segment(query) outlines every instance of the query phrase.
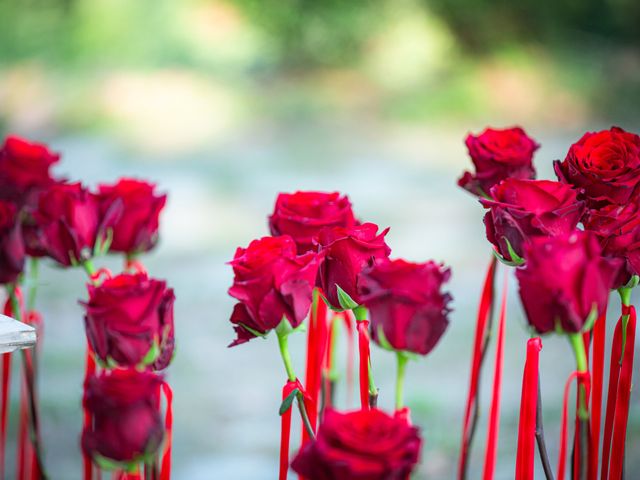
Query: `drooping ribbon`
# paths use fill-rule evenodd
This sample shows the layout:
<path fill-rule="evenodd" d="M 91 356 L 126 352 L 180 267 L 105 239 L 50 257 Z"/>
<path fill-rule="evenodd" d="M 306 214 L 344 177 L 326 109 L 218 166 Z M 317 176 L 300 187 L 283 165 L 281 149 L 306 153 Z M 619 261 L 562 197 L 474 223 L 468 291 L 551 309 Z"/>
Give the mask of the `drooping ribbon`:
<path fill-rule="evenodd" d="M 541 338 L 536 337 L 528 340 L 526 358 L 523 375 L 520 411 L 516 465 L 516 480 L 534 480 L 534 468 L 536 433 L 536 424 L 538 393 L 539 373 L 539 353 L 542 348 Z"/>
<path fill-rule="evenodd" d="M 614 332 L 610 357 L 609 372 L 609 378 L 603 435 L 601 471 L 601 480 L 607 480 L 609 473 L 609 464 L 611 452 L 611 446 L 618 388 L 618 384 L 620 373 L 620 360 L 622 352 L 622 315 L 616 324 Z"/>
<path fill-rule="evenodd" d="M 289 451 L 291 424 L 291 411 L 293 407 L 293 401 L 288 409 L 281 413 L 281 425 L 279 471 L 279 480 L 287 480 L 289 464 Z M 282 398 L 283 402 L 287 398 L 297 389 L 302 393 L 305 406 L 308 409 L 312 401 L 305 391 L 301 383 L 297 379 L 294 381 L 290 380 L 286 382 L 282 390 Z"/>
<path fill-rule="evenodd" d="M 370 357 L 370 350 L 368 329 L 369 321 L 367 320 L 359 320 L 357 323 L 358 336 L 359 354 L 359 386 L 361 406 L 363 410 L 370 410 L 369 395 L 369 379 Z"/>
<path fill-rule="evenodd" d="M 589 480 L 597 480 L 600 437 L 600 428 L 602 416 L 602 403 L 603 383 L 605 344 L 606 336 L 606 309 L 596 321 L 593 328 L 592 343 L 593 352 L 592 357 L 592 384 L 590 425 L 591 435 L 588 476 Z"/>
<path fill-rule="evenodd" d="M 166 402 L 165 425 L 165 444 L 161 462 L 160 480 L 170 480 L 171 476 L 171 460 L 172 442 L 173 410 L 172 406 L 173 400 L 173 392 L 170 386 L 166 381 L 162 385 L 162 390 L 164 394 Z"/>
<path fill-rule="evenodd" d="M 472 412 L 477 411 L 479 384 L 479 379 L 485 351 L 488 345 L 488 333 L 490 329 L 494 290 L 494 284 L 496 265 L 496 259 L 493 255 L 487 270 L 483 286 L 480 302 L 478 309 L 474 339 L 469 385 L 463 421 L 463 428 L 458 469 L 458 480 L 465 478 L 472 433 Z"/>
<path fill-rule="evenodd" d="M 1 402 L 0 421 L 0 478 L 5 478 L 5 462 L 6 442 L 7 426 L 9 407 L 10 374 L 11 372 L 11 353 L 6 353 L 1 355 L 2 367 L 2 388 L 0 402 Z"/>
<path fill-rule="evenodd" d="M 589 390 L 590 378 L 588 372 L 579 372 L 575 371 L 570 374 L 565 385 L 564 391 L 561 424 L 559 453 L 556 480 L 564 480 L 566 467 L 567 445 L 567 428 L 569 396 L 571 385 L 574 379 L 577 379 L 577 395 L 579 396 L 580 385 L 584 385 L 586 398 L 589 398 Z M 575 425 L 579 425 L 577 421 Z"/>
<path fill-rule="evenodd" d="M 350 313 L 345 311 L 344 314 L 344 322 L 346 327 L 347 339 L 347 369 L 346 373 L 347 393 L 347 404 L 351 406 L 354 378 L 354 332 L 353 323 L 354 321 Z"/>
<path fill-rule="evenodd" d="M 96 373 L 96 364 L 92 349 L 89 343 L 87 343 L 85 369 L 84 384 L 86 385 L 87 380 Z M 92 478 L 93 467 L 91 457 L 83 451 L 82 455 L 83 457 L 83 480 L 91 480 Z M 86 430 L 91 427 L 92 419 L 90 413 L 83 402 L 83 426 Z"/>
<path fill-rule="evenodd" d="M 485 454 L 483 476 L 483 480 L 493 480 L 494 476 L 499 432 L 499 423 L 501 396 L 501 390 L 504 354 L 504 344 L 506 317 L 506 307 L 508 284 L 508 279 L 507 272 L 505 271 L 503 288 L 498 326 L 498 334 L 496 344 L 496 350 L 493 385 L 492 398 L 489 415 L 489 420 L 486 449 Z"/>

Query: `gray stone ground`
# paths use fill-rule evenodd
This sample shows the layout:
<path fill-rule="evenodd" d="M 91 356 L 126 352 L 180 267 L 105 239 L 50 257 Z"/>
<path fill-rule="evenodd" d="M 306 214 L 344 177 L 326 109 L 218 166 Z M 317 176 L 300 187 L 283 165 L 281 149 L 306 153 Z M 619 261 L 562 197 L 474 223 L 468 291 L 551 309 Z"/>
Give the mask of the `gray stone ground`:
<path fill-rule="evenodd" d="M 454 297 L 450 328 L 431 356 L 409 366 L 406 397 L 425 436 L 422 464 L 414 478 L 453 479 L 468 375 L 476 303 L 489 252 L 481 221 L 482 211 L 473 198 L 455 186 L 456 177 L 468 165 L 462 141 L 465 128 L 393 128 L 380 125 L 341 122 L 304 125 L 255 125 L 217 146 L 186 156 L 154 157 L 137 152 L 105 137 L 60 137 L 51 143 L 65 154 L 59 172 L 92 184 L 100 180 L 111 181 L 124 174 L 154 179 L 171 196 L 163 219 L 160 247 L 146 259 L 151 274 L 168 279 L 176 291 L 177 355 L 168 375 L 175 392 L 174 479 L 212 479 L 265 480 L 276 477 L 279 420 L 277 414 L 280 390 L 284 377 L 274 337 L 227 350 L 233 335 L 227 320 L 233 304 L 226 294 L 232 275 L 226 264 L 237 247 L 267 233 L 266 220 L 277 192 L 304 189 L 339 190 L 349 194 L 359 217 L 392 228 L 388 238 L 394 255 L 414 260 L 438 259 L 453 267 L 450 289 Z M 46 319 L 40 387 L 42 395 L 42 420 L 47 462 L 53 479 L 80 479 L 79 431 L 81 423 L 80 402 L 84 345 L 81 311 L 76 300 L 84 297 L 83 273 L 62 271 L 49 265 L 43 268 L 38 304 Z M 513 478 L 520 385 L 527 333 L 514 284 L 511 280 L 497 480 Z M 556 459 L 562 386 L 574 363 L 566 340 L 546 337 L 541 359 L 545 425 L 553 463 Z M 544 144 L 536 158 L 541 177 L 551 176 L 551 160 L 562 156 L 576 132 L 531 131 Z M 374 347 L 373 361 L 382 407 L 391 409 L 394 367 L 393 356 Z M 634 391 L 630 423 L 627 479 L 639 476 L 640 408 Z M 473 454 L 472 478 L 479 478 L 486 423 L 482 422 Z M 292 340 L 296 368 L 302 372 L 304 335 Z M 482 394 L 483 410 L 486 416 L 493 358 L 491 352 Z M 117 259 L 100 262 L 117 270 Z M 619 300 L 612 299 L 613 317 Z M 344 385 L 340 401 L 346 406 Z M 15 459 L 11 449 L 8 464 Z"/>

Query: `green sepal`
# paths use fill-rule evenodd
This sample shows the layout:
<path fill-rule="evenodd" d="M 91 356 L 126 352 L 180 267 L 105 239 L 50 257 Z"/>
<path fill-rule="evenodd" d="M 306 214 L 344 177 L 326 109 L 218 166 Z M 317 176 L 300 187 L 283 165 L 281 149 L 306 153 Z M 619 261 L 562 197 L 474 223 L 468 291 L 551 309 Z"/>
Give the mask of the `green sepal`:
<path fill-rule="evenodd" d="M 282 403 L 279 409 L 279 415 L 281 416 L 285 413 L 291 408 L 292 404 L 296 397 L 299 392 L 300 392 L 299 389 L 295 388 L 285 399 L 283 399 Z"/>
<path fill-rule="evenodd" d="M 409 351 L 405 350 L 398 350 L 393 347 L 389 342 L 384 333 L 382 326 L 379 326 L 376 333 L 377 333 L 376 343 L 378 343 L 380 347 L 388 351 L 394 352 L 410 360 L 416 360 L 420 358 L 420 355 L 414 352 Z"/>
<path fill-rule="evenodd" d="M 283 316 L 282 320 L 275 329 L 278 336 L 287 336 L 292 333 L 306 331 L 306 326 L 304 322 L 294 328 L 286 317 L 287 316 Z"/>
<path fill-rule="evenodd" d="M 239 323 L 240 326 L 257 337 L 262 337 L 260 338 L 266 339 L 268 332 L 263 333 L 263 332 L 258 331 L 242 323 Z"/>
<path fill-rule="evenodd" d="M 640 282 L 640 277 L 637 275 L 633 275 L 627 283 L 627 284 L 622 287 L 622 288 L 626 288 L 631 289 L 637 287 Z"/>
<path fill-rule="evenodd" d="M 507 249 L 510 256 L 512 260 L 508 260 L 504 257 L 496 250 L 494 248 L 493 252 L 497 259 L 502 263 L 509 266 L 515 267 L 523 265 L 526 261 L 516 253 L 511 244 L 507 238 L 503 236 L 503 238 L 506 243 Z"/>
<path fill-rule="evenodd" d="M 100 256 L 104 255 L 108 252 L 113 240 L 113 228 L 107 228 L 103 236 L 102 231 L 98 236 L 94 245 L 93 252 L 93 256 Z"/>
<path fill-rule="evenodd" d="M 598 312 L 597 305 L 595 302 L 585 322 L 581 331 L 582 332 L 586 332 L 591 330 L 598 316 Z"/>
<path fill-rule="evenodd" d="M 145 367 L 154 363 L 161 353 L 159 342 L 155 338 L 150 348 L 144 357 L 143 357 L 138 366 L 141 367 Z"/>
<path fill-rule="evenodd" d="M 336 284 L 337 294 L 340 305 L 343 310 L 353 310 L 359 306 L 340 286 Z"/>

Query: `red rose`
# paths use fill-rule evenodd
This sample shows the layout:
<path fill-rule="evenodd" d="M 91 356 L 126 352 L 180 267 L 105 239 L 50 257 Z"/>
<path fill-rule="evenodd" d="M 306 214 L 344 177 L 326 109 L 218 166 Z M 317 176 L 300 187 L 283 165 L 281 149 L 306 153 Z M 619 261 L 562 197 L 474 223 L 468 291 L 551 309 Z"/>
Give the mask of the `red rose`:
<path fill-rule="evenodd" d="M 114 363 L 124 367 L 135 367 L 143 363 L 157 370 L 166 369 L 172 358 L 174 347 L 174 329 L 173 306 L 175 298 L 173 290 L 167 288 L 166 282 L 150 278 L 144 272 L 134 274 L 122 274 L 106 280 L 99 285 L 88 285 L 89 301 L 83 304 L 86 312 L 85 321 L 87 336 L 92 348 L 96 355 L 102 362 L 110 365 Z"/>
<path fill-rule="evenodd" d="M 90 377 L 86 380 L 83 404 L 93 419 L 91 426 L 85 428 L 82 435 L 82 446 L 84 451 L 100 464 L 101 458 L 124 464 L 139 462 L 145 456 L 155 453 L 162 443 L 164 428 L 159 411 L 160 389 L 163 382 L 162 377 L 149 372 L 142 372 L 132 369 L 124 370 L 116 369 L 97 376 Z"/>
<path fill-rule="evenodd" d="M 299 192 L 293 194 L 283 193 L 278 195 L 273 213 L 269 218 L 269 225 L 272 235 L 276 236 L 285 234 L 293 238 L 298 248 L 298 253 L 304 253 L 315 249 L 313 242 L 322 228 L 329 227 L 341 227 L 348 228 L 356 224 L 350 201 L 347 196 L 342 196 L 337 192 L 330 193 L 320 192 Z"/>
<path fill-rule="evenodd" d="M 25 261 L 25 249 L 18 217 L 17 208 L 12 202 L 0 201 L 0 284 L 3 284 L 15 282 L 17 278 L 23 270 Z"/>
<path fill-rule="evenodd" d="M 378 234 L 378 226 L 371 222 L 349 228 L 343 228 L 337 227 L 324 229 L 319 233 L 318 242 L 325 256 L 319 270 L 318 284 L 323 290 L 329 303 L 336 309 L 342 309 L 338 296 L 337 285 L 357 303 L 361 303 L 357 288 L 358 276 L 364 268 L 372 265 L 377 261 L 387 258 L 391 251 L 384 239 L 389 230 L 388 228 Z"/>
<path fill-rule="evenodd" d="M 51 152 L 45 145 L 30 142 L 17 136 L 10 136 L 5 139 L 5 143 L 0 149 L 0 196 L 4 199 L 8 199 L 20 205 L 35 202 L 34 194 L 38 191 L 46 188 L 55 182 L 49 171 L 51 166 L 59 160 L 59 155 Z"/>
<path fill-rule="evenodd" d="M 529 180 L 507 179 L 490 189 L 491 199 L 480 199 L 483 206 L 490 209 L 484 217 L 487 239 L 496 246 L 501 255 L 507 259 L 512 260 L 507 245 L 507 239 L 517 256 L 523 257 L 523 244 L 534 236 L 552 236 L 572 232 L 580 220 L 585 210 L 584 201 L 577 201 L 577 192 L 569 186 L 558 182 L 543 180 Z"/>
<path fill-rule="evenodd" d="M 234 308 L 231 319 L 238 337 L 229 346 L 234 346 L 248 341 L 255 337 L 254 333 L 265 334 L 279 325 L 284 318 L 295 328 L 305 319 L 309 311 L 312 298 L 312 291 L 318 268 L 319 258 L 317 254 L 311 252 L 303 255 L 297 255 L 295 242 L 287 235 L 276 237 L 265 237 L 251 242 L 247 248 L 238 248 L 231 264 L 234 274 L 234 282 L 228 293 L 239 301 Z"/>
<path fill-rule="evenodd" d="M 407 479 L 419 460 L 421 447 L 420 431 L 401 417 L 392 417 L 377 409 L 342 413 L 329 409 L 324 413 L 324 418 L 316 439 L 305 444 L 294 459 L 291 466 L 295 472 L 311 480 L 402 480 Z"/>
<path fill-rule="evenodd" d="M 622 265 L 622 261 L 603 257 L 601 248 L 595 236 L 588 232 L 576 231 L 572 233 L 553 237 L 534 237 L 524 247 L 525 265 L 516 270 L 516 275 L 519 282 L 519 292 L 530 325 L 540 334 L 551 332 L 559 328 L 568 333 L 576 333 L 581 331 L 594 308 L 599 316 L 604 312 L 611 288 Z"/>
<path fill-rule="evenodd" d="M 502 130 L 487 128 L 484 132 L 477 136 L 469 134 L 465 141 L 469 154 L 475 167 L 475 174 L 466 171 L 458 181 L 458 185 L 472 193 L 479 196 L 486 196 L 494 185 L 507 178 L 526 179 L 535 178 L 535 170 L 532 164 L 533 154 L 540 146 L 523 131 L 519 126 Z"/>
<path fill-rule="evenodd" d="M 452 296 L 441 291 L 443 284 L 450 279 L 450 270 L 432 261 L 421 263 L 411 263 L 401 259 L 390 261 L 383 261 L 363 271 L 359 279 L 360 296 L 370 313 L 373 340 L 384 347 L 388 343 L 394 350 L 403 350 L 425 355 L 431 351 L 443 334 L 449 323 L 447 316 L 450 310 L 448 306 Z"/>
<path fill-rule="evenodd" d="M 582 220 L 586 230 L 593 232 L 599 240 L 605 256 L 624 259 L 625 269 L 621 270 L 616 287 L 626 284 L 632 275 L 640 275 L 640 198 L 635 197 L 627 205 L 608 205 L 598 210 L 589 210 Z"/>
<path fill-rule="evenodd" d="M 37 210 L 33 215 L 39 231 L 35 233 L 40 237 L 36 243 L 47 252 L 49 256 L 64 266 L 68 266 L 91 257 L 97 239 L 103 242 L 107 226 L 113 220 L 111 216 L 100 217 L 97 198 L 79 183 L 60 183 L 52 186 L 40 195 Z"/>
<path fill-rule="evenodd" d="M 155 195 L 155 185 L 147 182 L 128 178 L 123 178 L 113 185 L 99 185 L 98 190 L 98 197 L 103 214 L 114 208 L 114 204 L 121 203 L 121 213 L 113 228 L 113 237 L 110 247 L 111 251 L 133 254 L 150 250 L 155 246 L 158 236 L 159 216 L 166 202 L 166 195 Z"/>
<path fill-rule="evenodd" d="M 574 186 L 584 191 L 584 196 L 592 207 L 602 206 L 609 203 L 618 204 L 624 204 L 631 198 L 640 180 L 640 137 L 635 134 L 626 132 L 617 126 L 610 129 L 594 133 L 585 133 L 579 141 L 572 145 L 564 161 L 554 161 L 554 169 L 560 181 Z"/>

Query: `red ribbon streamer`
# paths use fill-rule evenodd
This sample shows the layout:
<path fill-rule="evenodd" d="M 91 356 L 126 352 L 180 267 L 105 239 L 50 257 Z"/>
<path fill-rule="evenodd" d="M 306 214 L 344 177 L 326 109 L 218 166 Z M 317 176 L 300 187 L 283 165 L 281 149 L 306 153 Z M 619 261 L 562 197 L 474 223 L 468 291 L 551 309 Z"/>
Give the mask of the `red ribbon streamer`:
<path fill-rule="evenodd" d="M 165 426 L 165 434 L 166 434 L 164 451 L 162 457 L 160 477 L 160 480 L 170 480 L 171 476 L 171 462 L 172 440 L 173 411 L 172 407 L 173 399 L 173 391 L 168 383 L 164 382 L 162 385 L 162 390 L 164 394 L 166 401 Z"/>
<path fill-rule="evenodd" d="M 616 396 L 614 425 L 613 428 L 613 439 L 611 453 L 611 461 L 609 474 L 609 478 L 613 480 L 618 480 L 622 478 L 624 462 L 626 436 L 633 369 L 634 351 L 636 324 L 636 313 L 635 308 L 631 305 L 628 319 L 624 355 L 622 359 L 622 363 Z"/>
<path fill-rule="evenodd" d="M 347 370 L 346 374 L 347 392 L 347 401 L 348 405 L 351 405 L 354 380 L 354 349 L 353 320 L 348 312 L 344 312 L 344 318 L 347 334 Z"/>
<path fill-rule="evenodd" d="M 96 370 L 96 364 L 91 347 L 87 342 L 86 359 L 86 364 L 84 382 L 86 383 L 89 377 L 95 374 Z M 83 451 L 83 476 L 84 480 L 91 480 L 93 468 L 91 457 Z M 90 413 L 83 404 L 83 424 L 84 428 L 90 428 L 92 420 Z"/>
<path fill-rule="evenodd" d="M 293 402 L 291 407 L 281 415 L 281 426 L 280 451 L 279 480 L 286 480 L 289 466 L 289 452 L 291 421 L 291 411 L 293 407 Z M 308 408 L 311 402 L 311 398 L 306 393 L 301 383 L 297 379 L 294 381 L 288 380 L 282 390 L 282 400 L 286 399 L 296 388 L 303 394 L 305 406 Z"/>
<path fill-rule="evenodd" d="M 479 378 L 482 365 L 482 355 L 487 337 L 487 331 L 493 303 L 494 283 L 496 264 L 496 258 L 492 254 L 492 258 L 487 270 L 483 286 L 480 303 L 478 309 L 471 365 L 470 379 L 463 422 L 463 428 L 460 452 L 458 474 L 458 478 L 462 479 L 466 464 L 468 453 L 471 422 L 473 409 L 477 400 L 479 385 Z"/>
<path fill-rule="evenodd" d="M 369 321 L 365 320 L 360 320 L 355 323 L 357 323 L 359 346 L 359 385 L 361 405 L 361 409 L 366 410 L 370 410 L 369 399 L 369 382 L 368 378 L 369 374 L 370 357 L 369 338 L 368 329 Z"/>
<path fill-rule="evenodd" d="M 7 425 L 9 408 L 9 394 L 10 384 L 11 362 L 11 353 L 2 354 L 2 396 L 0 400 L 2 403 L 0 415 L 0 478 L 5 478 L 5 457 Z"/>
<path fill-rule="evenodd" d="M 539 337 L 528 340 L 526 358 L 523 376 L 518 437 L 518 442 L 516 464 L 516 480 L 534 480 L 534 468 L 536 433 L 537 399 L 539 376 L 539 353 L 542 348 L 542 343 Z"/>
<path fill-rule="evenodd" d="M 597 480 L 600 437 L 600 430 L 602 415 L 602 405 L 604 362 L 606 331 L 606 310 L 596 321 L 594 325 L 593 332 L 592 379 L 591 414 L 590 421 L 591 437 L 588 476 L 589 480 Z"/>
<path fill-rule="evenodd" d="M 505 271 L 500 313 L 499 317 L 498 334 L 496 345 L 496 354 L 494 372 L 494 377 L 492 398 L 489 416 L 489 423 L 483 475 L 483 479 L 488 480 L 493 480 L 494 476 L 499 432 L 499 422 L 502 376 L 504 352 L 504 342 L 506 318 L 506 307 L 508 284 L 508 279 L 507 272 Z"/>
<path fill-rule="evenodd" d="M 622 353 L 622 341 L 621 337 L 622 321 L 622 317 L 620 317 L 615 328 L 610 357 L 609 374 L 609 379 L 603 436 L 601 472 L 601 480 L 607 480 L 609 472 L 609 462 L 611 451 L 611 445 L 613 432 L 613 428 L 620 371 L 620 365 L 619 361 Z"/>
<path fill-rule="evenodd" d="M 564 480 L 567 450 L 567 424 L 568 412 L 569 396 L 571 384 L 574 378 L 578 380 L 577 394 L 579 397 L 579 386 L 584 385 L 586 392 L 586 398 L 589 398 L 589 387 L 590 381 L 588 372 L 579 372 L 575 371 L 570 374 L 565 385 L 563 400 L 560 440 L 559 455 L 556 480 Z M 576 436 L 578 436 L 580 432 L 576 432 Z M 576 420 L 576 426 L 579 424 Z"/>

